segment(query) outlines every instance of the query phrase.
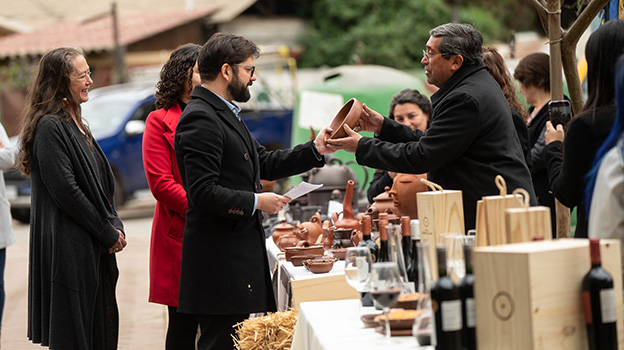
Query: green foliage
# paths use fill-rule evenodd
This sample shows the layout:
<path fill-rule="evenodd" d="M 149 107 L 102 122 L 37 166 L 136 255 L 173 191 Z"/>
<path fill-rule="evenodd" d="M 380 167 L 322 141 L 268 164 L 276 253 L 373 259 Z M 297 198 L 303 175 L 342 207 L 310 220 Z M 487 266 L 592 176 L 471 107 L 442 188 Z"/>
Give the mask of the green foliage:
<path fill-rule="evenodd" d="M 26 58 L 12 60 L 6 65 L 0 66 L 0 81 L 5 87 L 18 88 L 18 89 L 27 88 L 32 74 L 35 68 L 35 64 Z"/>
<path fill-rule="evenodd" d="M 311 17 L 307 33 L 300 41 L 305 50 L 299 63 L 300 67 L 334 66 L 359 63 L 384 65 L 402 69 L 420 67 L 422 52 L 429 37 L 429 30 L 441 24 L 450 22 L 452 9 L 442 0 L 344 0 L 340 1 L 328 0 L 316 0 L 313 4 Z M 506 34 L 498 20 L 485 10 L 476 7 L 460 9 L 461 22 L 472 24 L 483 33 L 486 39 L 500 39 L 501 34 Z"/>

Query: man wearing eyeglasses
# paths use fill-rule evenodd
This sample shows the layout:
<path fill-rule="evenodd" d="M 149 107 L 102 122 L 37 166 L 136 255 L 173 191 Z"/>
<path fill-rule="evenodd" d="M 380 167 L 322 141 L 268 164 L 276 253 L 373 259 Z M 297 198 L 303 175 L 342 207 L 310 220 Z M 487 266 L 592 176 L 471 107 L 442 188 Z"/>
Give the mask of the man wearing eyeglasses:
<path fill-rule="evenodd" d="M 346 138 L 327 141 L 332 150 L 342 149 L 355 153 L 357 162 L 370 167 L 403 173 L 428 173 L 428 179 L 447 189 L 460 189 L 463 195 L 465 230 L 475 228 L 476 212 L 476 202 L 484 196 L 499 194 L 494 180 L 497 174 L 503 176 L 509 189 L 524 188 L 530 193 L 532 205 L 536 204 L 531 179 L 513 123 L 509 108 L 500 88 L 483 65 L 482 34 L 468 24 L 445 24 L 432 29 L 421 62 L 424 66 L 427 82 L 440 88 L 431 97 L 433 112 L 429 129 L 424 133 L 399 124 L 366 107 L 355 131 L 345 128 L 348 134 Z M 376 138 L 361 137 L 356 131 L 370 131 L 376 133 Z"/>
<path fill-rule="evenodd" d="M 174 148 L 183 186 L 187 192 L 188 206 L 183 237 L 182 260 L 178 312 L 197 315 L 201 331 L 197 349 L 233 349 L 234 325 L 247 319 L 250 313 L 277 311 L 270 277 L 261 212 L 275 214 L 289 202 L 289 198 L 271 192 L 261 193 L 260 179 L 272 180 L 297 174 L 324 165 L 323 155 L 331 152 L 325 147 L 324 138 L 327 130 L 321 130 L 316 139 L 290 149 L 269 152 L 254 139 L 239 116 L 240 109 L 233 101 L 244 102 L 250 99 L 249 87 L 256 81 L 254 59 L 259 56 L 259 50 L 253 42 L 239 36 L 216 33 L 201 48 L 198 59 L 201 84 L 195 87 L 178 123 L 174 140 Z"/>

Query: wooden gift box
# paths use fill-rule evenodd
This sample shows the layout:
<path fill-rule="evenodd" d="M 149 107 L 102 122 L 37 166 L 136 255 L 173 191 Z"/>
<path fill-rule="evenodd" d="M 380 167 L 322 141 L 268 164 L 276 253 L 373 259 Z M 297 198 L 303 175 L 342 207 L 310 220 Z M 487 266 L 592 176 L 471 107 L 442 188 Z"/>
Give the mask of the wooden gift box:
<path fill-rule="evenodd" d="M 590 269 L 589 241 L 585 239 L 563 239 L 559 240 L 531 242 L 476 248 L 474 253 L 475 299 L 478 349 L 483 350 L 519 350 L 588 349 L 586 328 L 581 297 L 581 286 L 583 278 Z M 613 276 L 616 299 L 619 349 L 624 349 L 624 331 L 622 301 L 622 274 L 620 240 L 601 240 L 602 266 Z"/>

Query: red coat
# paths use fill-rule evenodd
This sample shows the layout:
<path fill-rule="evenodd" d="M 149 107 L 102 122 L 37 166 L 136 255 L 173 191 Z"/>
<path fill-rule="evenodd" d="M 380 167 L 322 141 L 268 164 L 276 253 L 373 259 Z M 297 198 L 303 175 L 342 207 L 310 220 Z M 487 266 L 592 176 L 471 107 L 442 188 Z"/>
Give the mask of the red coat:
<path fill-rule="evenodd" d="M 159 109 L 149 114 L 146 120 L 146 126 L 143 138 L 143 159 L 147 180 L 151 191 L 157 201 L 152 226 L 150 250 L 150 284 L 149 301 L 166 305 L 177 307 L 179 290 L 182 246 L 185 217 L 187 206 L 186 192 L 183 188 L 177 165 L 173 146 L 175 130 L 182 112 L 178 104 L 168 110 Z"/>

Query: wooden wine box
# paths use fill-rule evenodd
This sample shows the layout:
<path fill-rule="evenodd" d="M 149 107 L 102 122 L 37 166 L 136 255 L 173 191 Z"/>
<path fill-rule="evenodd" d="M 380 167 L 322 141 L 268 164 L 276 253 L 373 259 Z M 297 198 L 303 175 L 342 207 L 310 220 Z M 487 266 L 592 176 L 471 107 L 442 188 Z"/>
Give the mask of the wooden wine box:
<path fill-rule="evenodd" d="M 560 239 L 560 240 L 532 242 L 475 248 L 473 265 L 475 278 L 474 292 L 476 312 L 478 350 L 519 350 L 588 349 L 586 328 L 581 297 L 581 287 L 583 278 L 590 269 L 589 241 L 585 239 Z M 624 334 L 622 288 L 622 260 L 619 240 L 601 240 L 602 266 L 613 276 L 616 298 L 619 350 L 624 350 Z"/>

